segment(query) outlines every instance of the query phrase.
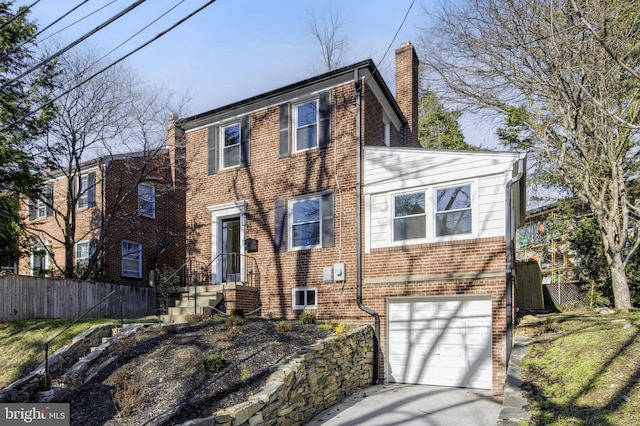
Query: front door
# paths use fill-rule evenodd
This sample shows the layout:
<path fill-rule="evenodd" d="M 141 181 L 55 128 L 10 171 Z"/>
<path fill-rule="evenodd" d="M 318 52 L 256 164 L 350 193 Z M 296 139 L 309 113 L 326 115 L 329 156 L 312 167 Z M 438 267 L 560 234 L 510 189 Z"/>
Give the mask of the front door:
<path fill-rule="evenodd" d="M 222 278 L 223 282 L 236 282 L 241 280 L 240 236 L 240 217 L 222 219 Z"/>

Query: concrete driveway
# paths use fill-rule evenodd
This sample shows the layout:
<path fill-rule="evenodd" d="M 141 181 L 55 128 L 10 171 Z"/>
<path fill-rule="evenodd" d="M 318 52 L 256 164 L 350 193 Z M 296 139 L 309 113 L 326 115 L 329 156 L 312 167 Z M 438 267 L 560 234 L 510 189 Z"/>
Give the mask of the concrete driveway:
<path fill-rule="evenodd" d="M 502 406 L 502 400 L 493 396 L 492 392 L 485 390 L 401 384 L 386 384 L 373 386 L 353 395 L 343 402 L 326 410 L 306 425 L 308 426 L 366 425 L 370 426 L 413 425 L 445 426 L 454 425 L 483 426 L 496 426 Z"/>

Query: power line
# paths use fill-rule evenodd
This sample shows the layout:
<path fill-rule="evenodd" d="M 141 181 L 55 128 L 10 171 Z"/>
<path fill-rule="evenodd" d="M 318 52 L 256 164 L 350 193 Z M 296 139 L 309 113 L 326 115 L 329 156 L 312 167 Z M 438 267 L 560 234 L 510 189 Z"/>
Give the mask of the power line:
<path fill-rule="evenodd" d="M 68 11 L 59 18 L 54 21 L 15 47 L 10 51 L 4 54 L 0 59 L 1 62 L 6 59 L 10 55 L 22 47 L 26 44 L 31 42 L 44 32 L 63 19 L 78 8 L 90 0 L 84 0 L 83 2 L 77 5 Z M 52 36 L 50 36 L 42 40 L 43 41 Z M 115 1 L 117 0 L 113 0 L 112 3 Z M 58 34 L 54 33 L 53 35 Z"/>
<path fill-rule="evenodd" d="M 383 64 L 392 46 L 393 46 L 398 35 L 404 25 L 411 10 L 416 0 L 412 0 L 403 19 L 396 32 L 393 38 L 389 44 L 385 53 L 380 61 L 380 65 Z M 379 66 L 375 66 L 375 68 L 371 74 L 372 77 L 376 72 L 379 72 Z M 366 79 L 365 82 L 366 84 Z"/>
<path fill-rule="evenodd" d="M 217 0 L 210 0 L 203 5 L 169 27 L 133 50 L 110 64 L 101 70 L 98 71 L 93 74 L 72 87 L 66 90 L 54 98 L 20 118 L 5 126 L 0 129 L 0 132 L 4 132 L 26 118 L 38 112 L 47 106 L 58 100 L 62 97 L 74 90 L 121 62 L 127 58 L 165 35 L 183 23 L 215 2 Z"/>
<path fill-rule="evenodd" d="M 128 13 L 146 1 L 147 0 L 139 0 L 123 10 L 76 40 L 43 60 L 18 76 L 0 86 L 0 90 L 17 81 L 61 55 L 89 37 Z"/>

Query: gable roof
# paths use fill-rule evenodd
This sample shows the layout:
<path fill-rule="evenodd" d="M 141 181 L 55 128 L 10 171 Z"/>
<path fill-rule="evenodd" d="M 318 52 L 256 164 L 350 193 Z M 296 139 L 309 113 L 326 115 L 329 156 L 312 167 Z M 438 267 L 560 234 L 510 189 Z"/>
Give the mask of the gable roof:
<path fill-rule="evenodd" d="M 384 109 L 398 129 L 408 122 L 372 60 L 369 59 L 304 80 L 243 100 L 202 113 L 176 121 L 178 125 L 185 130 L 190 130 L 212 124 L 230 118 L 245 114 L 289 101 L 293 98 L 319 92 L 327 89 L 363 78 L 379 101 Z"/>

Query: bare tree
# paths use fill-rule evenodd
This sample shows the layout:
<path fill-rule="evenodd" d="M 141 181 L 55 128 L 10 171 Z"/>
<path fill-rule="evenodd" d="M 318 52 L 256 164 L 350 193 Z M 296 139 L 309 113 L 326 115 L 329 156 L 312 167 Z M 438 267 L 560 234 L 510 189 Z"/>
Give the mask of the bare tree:
<path fill-rule="evenodd" d="M 155 187 L 160 189 L 159 169 L 167 169 L 171 166 L 159 158 L 158 154 L 166 145 L 167 122 L 172 113 L 170 109 L 170 96 L 167 92 L 143 85 L 135 74 L 125 66 L 116 66 L 100 74 L 59 98 L 56 105 L 58 113 L 51 123 L 47 137 L 42 142 L 41 149 L 52 179 L 56 179 L 66 186 L 56 189 L 46 202 L 56 226 L 43 226 L 36 222 L 29 233 L 41 242 L 47 241 L 64 247 L 64 259 L 56 259 L 50 246 L 39 244 L 48 249 L 53 265 L 67 277 L 79 276 L 84 279 L 97 276 L 101 272 L 104 249 L 121 233 L 129 218 L 138 214 L 138 184 L 147 180 L 157 180 Z M 57 83 L 61 92 L 73 88 L 100 69 L 95 52 L 88 50 L 61 57 L 59 64 L 61 71 Z M 91 252 L 85 264 L 78 270 L 75 259 L 76 242 L 91 239 Z M 97 206 L 90 219 L 78 209 Z M 105 174 L 113 182 L 108 193 L 104 193 Z M 87 174 L 88 167 L 99 168 L 98 174 Z M 96 199 L 95 193 L 102 189 L 102 200 Z M 116 171 L 111 165 L 119 160 L 119 166 Z"/>
<path fill-rule="evenodd" d="M 502 115 L 512 132 L 511 142 L 514 147 L 530 151 L 538 161 L 538 171 L 548 184 L 562 187 L 587 205 L 597 220 L 611 274 L 615 306 L 626 311 L 631 305 L 625 267 L 640 243 L 637 231 L 639 212 L 628 186 L 638 176 L 638 126 L 640 119 L 638 62 L 640 39 L 637 2 L 598 0 L 587 2 L 580 0 L 476 0 L 444 6 L 434 17 L 434 24 L 424 33 L 422 62 L 443 90 L 452 100 L 475 110 L 489 110 Z"/>
<path fill-rule="evenodd" d="M 338 68 L 341 66 L 344 53 L 349 44 L 349 40 L 341 35 L 340 31 L 345 22 L 339 14 L 329 10 L 328 16 L 318 17 L 313 10 L 310 14 L 310 19 L 309 23 L 311 33 L 320 46 L 324 67 L 327 72 Z"/>

